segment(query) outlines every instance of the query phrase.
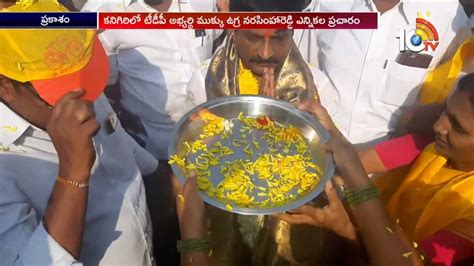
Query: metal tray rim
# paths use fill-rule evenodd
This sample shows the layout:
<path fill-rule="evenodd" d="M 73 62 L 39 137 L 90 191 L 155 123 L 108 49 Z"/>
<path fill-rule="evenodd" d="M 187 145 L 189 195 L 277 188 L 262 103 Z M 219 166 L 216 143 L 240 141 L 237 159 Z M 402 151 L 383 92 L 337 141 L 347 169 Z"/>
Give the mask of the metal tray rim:
<path fill-rule="evenodd" d="M 228 96 L 212 99 L 200 105 L 195 107 L 189 111 L 177 122 L 173 135 L 174 136 L 168 147 L 168 154 L 171 155 L 176 153 L 175 147 L 178 138 L 180 130 L 187 122 L 192 114 L 196 113 L 198 110 L 207 109 L 217 105 L 236 102 L 252 102 L 259 101 L 263 103 L 272 104 L 284 109 L 306 121 L 318 134 L 321 139 L 322 143 L 326 143 L 330 138 L 329 132 L 324 128 L 318 120 L 311 115 L 300 110 L 287 102 L 273 99 L 265 97 L 248 95 L 244 96 L 236 95 L 238 96 Z M 327 153 L 328 158 L 325 173 L 321 178 L 320 182 L 311 192 L 295 201 L 282 206 L 262 209 L 248 208 L 239 207 L 235 206 L 231 212 L 246 215 L 266 215 L 275 213 L 279 213 L 294 209 L 307 203 L 320 195 L 324 190 L 324 184 L 332 178 L 335 171 L 335 166 L 331 154 Z M 204 192 L 200 191 L 200 195 L 203 200 L 209 204 L 221 209 L 228 211 L 225 207 L 225 204 L 206 195 Z M 171 165 L 173 172 L 182 185 L 187 180 L 181 173 L 181 169 L 175 165 Z"/>

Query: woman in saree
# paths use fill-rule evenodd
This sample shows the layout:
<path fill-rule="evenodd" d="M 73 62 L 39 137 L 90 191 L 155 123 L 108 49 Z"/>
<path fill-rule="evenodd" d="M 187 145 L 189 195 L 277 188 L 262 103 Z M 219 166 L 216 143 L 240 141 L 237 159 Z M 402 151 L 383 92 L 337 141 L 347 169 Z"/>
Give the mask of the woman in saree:
<path fill-rule="evenodd" d="M 321 209 L 310 206 L 303 206 L 291 213 L 279 214 L 279 218 L 292 224 L 307 224 L 325 227 L 364 246 L 372 265 L 420 265 L 425 262 L 449 265 L 467 262 L 471 263 L 474 258 L 474 99 L 474 72 L 463 77 L 458 83 L 457 87 L 445 101 L 443 112 L 434 126 L 435 142 L 427 146 L 409 167 L 403 167 L 380 179 L 388 179 L 390 185 L 384 185 L 380 192 L 366 173 L 364 167 L 352 145 L 348 143 L 334 125 L 324 108 L 316 103 L 301 107 L 314 114 L 333 135 L 326 147 L 332 152 L 342 182 L 345 196 L 350 206 L 347 210 L 337 196 L 331 182 L 325 186 L 329 201 L 328 207 Z M 404 152 L 396 149 L 392 154 Z"/>

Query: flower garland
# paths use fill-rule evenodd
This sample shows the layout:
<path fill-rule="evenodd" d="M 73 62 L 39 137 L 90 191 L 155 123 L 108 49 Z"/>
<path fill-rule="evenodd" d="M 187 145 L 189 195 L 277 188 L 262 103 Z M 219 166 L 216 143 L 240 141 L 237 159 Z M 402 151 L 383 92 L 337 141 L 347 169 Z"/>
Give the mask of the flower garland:
<path fill-rule="evenodd" d="M 238 80 L 239 90 L 241 95 L 245 94 L 249 95 L 258 95 L 260 89 L 260 85 L 258 80 L 252 72 L 244 67 L 241 60 L 239 60 L 239 69 Z"/>
<path fill-rule="evenodd" d="M 263 216 L 238 216 L 239 231 L 241 232 L 244 241 L 250 248 L 254 247 L 259 233 L 263 226 Z M 240 94 L 254 95 L 258 95 L 260 88 L 260 83 L 251 70 L 245 68 L 240 59 L 239 63 L 239 67 L 238 82 Z"/>

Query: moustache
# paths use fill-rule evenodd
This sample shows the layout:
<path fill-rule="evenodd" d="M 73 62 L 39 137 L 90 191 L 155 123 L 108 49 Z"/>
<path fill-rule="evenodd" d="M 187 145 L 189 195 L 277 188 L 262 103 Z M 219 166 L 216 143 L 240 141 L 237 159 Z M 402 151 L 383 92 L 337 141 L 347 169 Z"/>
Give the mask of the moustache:
<path fill-rule="evenodd" d="M 250 59 L 250 63 L 261 64 L 278 64 L 280 63 L 279 60 L 278 60 L 274 58 L 264 59 L 260 57 L 254 57 Z"/>

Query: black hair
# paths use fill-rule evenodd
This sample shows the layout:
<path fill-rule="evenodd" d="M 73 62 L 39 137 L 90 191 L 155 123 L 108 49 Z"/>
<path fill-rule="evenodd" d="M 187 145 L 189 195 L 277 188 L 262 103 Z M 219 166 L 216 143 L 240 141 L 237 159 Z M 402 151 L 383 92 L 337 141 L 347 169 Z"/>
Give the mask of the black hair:
<path fill-rule="evenodd" d="M 469 98 L 471 102 L 472 105 L 474 105 L 474 73 L 470 73 L 461 78 L 458 83 L 457 89 L 462 92 L 468 93 L 469 94 Z"/>
<path fill-rule="evenodd" d="M 145 3 L 150 6 L 152 6 L 159 5 L 163 3 L 163 0 L 145 0 Z"/>
<path fill-rule="evenodd" d="M 303 10 L 307 7 L 311 0 L 290 0 L 292 1 L 284 0 L 229 0 L 229 8 L 231 12 L 299 12 Z"/>
<path fill-rule="evenodd" d="M 463 7 L 466 14 L 468 18 L 473 15 L 474 15 L 474 2 L 471 1 L 473 0 L 460 0 L 460 2 Z"/>

